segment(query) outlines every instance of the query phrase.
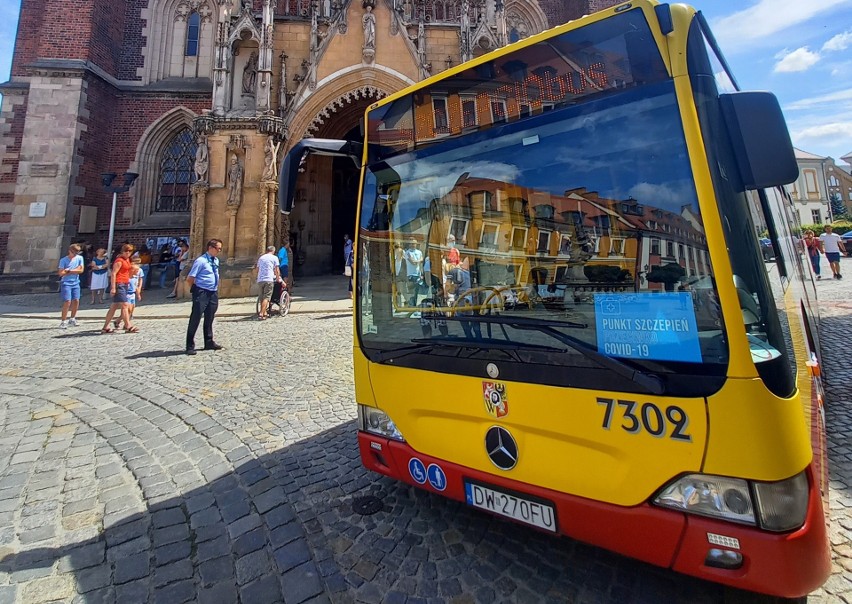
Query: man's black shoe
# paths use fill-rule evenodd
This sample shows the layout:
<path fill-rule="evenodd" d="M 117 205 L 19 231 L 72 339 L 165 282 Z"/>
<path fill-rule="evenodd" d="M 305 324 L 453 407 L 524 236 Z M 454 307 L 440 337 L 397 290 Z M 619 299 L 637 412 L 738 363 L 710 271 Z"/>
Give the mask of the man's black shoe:
<path fill-rule="evenodd" d="M 193 348 L 188 348 L 190 349 L 186 349 L 185 353 L 188 355 L 196 355 L 197 353 L 197 351 Z"/>
<path fill-rule="evenodd" d="M 205 345 L 204 349 L 207 350 L 220 350 L 224 348 L 224 347 L 214 342 L 208 345 Z"/>

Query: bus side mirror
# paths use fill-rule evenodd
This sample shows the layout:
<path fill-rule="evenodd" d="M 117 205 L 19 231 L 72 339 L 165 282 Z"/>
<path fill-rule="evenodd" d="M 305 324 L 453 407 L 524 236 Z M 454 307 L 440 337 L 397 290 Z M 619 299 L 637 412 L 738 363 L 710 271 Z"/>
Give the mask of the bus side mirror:
<path fill-rule="evenodd" d="M 296 143 L 282 160 L 279 176 L 278 201 L 281 214 L 290 214 L 293 207 L 295 194 L 295 186 L 299 171 L 299 167 L 309 154 L 315 154 L 336 157 L 348 157 L 353 160 L 357 168 L 361 168 L 361 160 L 363 153 L 363 144 L 359 142 L 333 139 L 306 138 Z"/>
<path fill-rule="evenodd" d="M 798 178 L 799 171 L 789 133 L 777 98 L 769 92 L 735 92 L 720 95 L 721 109 L 728 128 L 742 183 L 746 191 L 790 184 Z"/>

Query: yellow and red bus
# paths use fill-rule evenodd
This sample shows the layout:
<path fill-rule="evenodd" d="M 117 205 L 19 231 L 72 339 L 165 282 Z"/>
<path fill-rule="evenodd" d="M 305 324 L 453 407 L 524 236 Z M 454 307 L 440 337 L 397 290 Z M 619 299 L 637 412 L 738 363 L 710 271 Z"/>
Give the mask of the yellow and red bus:
<path fill-rule="evenodd" d="M 361 459 L 368 469 L 540 530 L 581 540 L 657 565 L 734 587 L 786 598 L 801 598 L 824 583 L 830 568 L 827 532 L 827 478 L 814 281 L 798 240 L 792 203 L 784 188 L 798 173 L 786 124 L 773 94 L 740 91 L 701 13 L 686 6 L 637 0 L 579 19 L 457 66 L 370 106 L 366 114 L 364 142 L 305 139 L 294 146 L 281 165 L 281 211 L 290 212 L 299 163 L 307 153 L 351 156 L 362 168 L 357 240 L 354 362 Z M 767 229 L 777 258 L 764 261 L 757 237 Z"/>

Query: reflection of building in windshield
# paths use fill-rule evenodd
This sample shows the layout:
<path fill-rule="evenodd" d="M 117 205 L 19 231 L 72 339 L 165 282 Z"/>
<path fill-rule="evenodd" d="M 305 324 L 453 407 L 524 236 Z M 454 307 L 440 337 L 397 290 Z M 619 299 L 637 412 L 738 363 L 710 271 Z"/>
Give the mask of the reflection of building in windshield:
<path fill-rule="evenodd" d="M 434 268 L 447 258 L 449 235 L 453 236 L 462 258 L 468 258 L 476 284 L 483 286 L 536 285 L 542 290 L 564 284 L 582 292 L 608 291 L 671 290 L 678 283 L 693 282 L 711 274 L 701 216 L 687 205 L 677 214 L 631 199 L 619 200 L 600 197 L 597 193 L 579 187 L 558 195 L 492 179 L 468 177 L 459 180 L 450 192 L 434 200 L 431 208 L 398 227 L 405 236 L 414 236 L 427 247 L 424 251 Z"/>

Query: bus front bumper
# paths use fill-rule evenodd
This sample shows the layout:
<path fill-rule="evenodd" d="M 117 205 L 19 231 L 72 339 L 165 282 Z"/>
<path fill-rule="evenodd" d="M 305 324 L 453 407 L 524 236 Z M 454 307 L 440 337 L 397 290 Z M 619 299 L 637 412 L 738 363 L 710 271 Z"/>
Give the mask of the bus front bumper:
<path fill-rule="evenodd" d="M 820 498 L 809 469 L 810 500 L 806 524 L 796 532 L 781 534 L 770 533 L 751 527 L 659 508 L 646 503 L 631 507 L 613 505 L 526 484 L 497 475 L 461 466 L 417 452 L 407 444 L 359 431 L 358 438 L 362 462 L 367 469 L 481 509 L 474 500 L 484 487 L 487 492 L 507 495 L 511 499 L 529 501 L 532 505 L 552 507 L 555 524 L 551 532 L 559 534 L 675 571 L 742 589 L 784 597 L 800 597 L 819 587 L 830 573 L 830 560 L 825 523 Z M 713 549 L 728 550 L 742 555 L 742 563 L 735 568 L 720 568 L 706 565 L 707 557 Z M 517 522 L 545 531 L 546 527 L 515 518 Z M 738 548 L 717 543 L 738 544 Z"/>

